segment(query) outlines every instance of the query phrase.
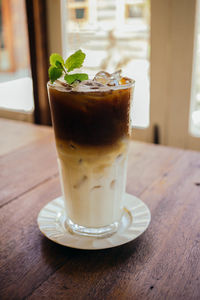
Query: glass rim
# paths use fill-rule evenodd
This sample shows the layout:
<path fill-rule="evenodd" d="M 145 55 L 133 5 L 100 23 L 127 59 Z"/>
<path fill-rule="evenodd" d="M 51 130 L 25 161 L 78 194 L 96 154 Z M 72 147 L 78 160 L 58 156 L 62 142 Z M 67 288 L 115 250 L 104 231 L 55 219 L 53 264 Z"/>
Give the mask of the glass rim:
<path fill-rule="evenodd" d="M 81 90 L 77 90 L 72 87 L 72 89 L 66 89 L 66 86 L 62 85 L 62 82 L 64 83 L 65 82 L 59 80 L 61 83 L 60 85 L 56 84 L 56 82 L 52 83 L 49 81 L 47 82 L 47 86 L 49 87 L 56 88 L 54 89 L 58 88 L 60 90 L 67 92 L 85 93 L 89 93 L 106 92 L 119 90 L 126 89 L 133 87 L 135 87 L 135 80 L 127 77 L 130 81 L 129 83 L 121 85 L 115 86 L 109 86 L 105 85 L 105 87 L 109 87 L 109 89 L 104 89 L 106 90 L 100 89 L 89 89 L 86 91 Z"/>

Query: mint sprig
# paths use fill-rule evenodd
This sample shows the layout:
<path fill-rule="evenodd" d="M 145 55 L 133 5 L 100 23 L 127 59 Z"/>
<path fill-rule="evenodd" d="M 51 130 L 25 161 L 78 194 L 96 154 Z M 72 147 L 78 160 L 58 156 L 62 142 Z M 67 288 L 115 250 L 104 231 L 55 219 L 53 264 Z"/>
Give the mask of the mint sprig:
<path fill-rule="evenodd" d="M 67 59 L 64 64 L 67 70 L 67 72 L 69 72 L 77 68 L 81 68 L 84 61 L 86 55 L 80 50 L 77 51 L 68 58 Z"/>
<path fill-rule="evenodd" d="M 80 82 L 88 79 L 88 75 L 84 73 L 78 73 L 74 74 L 69 74 L 71 75 L 67 74 L 65 75 L 64 78 L 69 84 L 71 84 L 76 81 L 80 81 Z"/>
<path fill-rule="evenodd" d="M 50 59 L 50 64 L 53 66 L 58 67 L 58 65 L 63 65 L 64 63 L 64 61 L 62 57 L 60 57 L 62 56 L 56 53 L 52 53 L 54 54 L 51 54 Z"/>
<path fill-rule="evenodd" d="M 62 76 L 63 72 L 64 71 L 60 68 L 58 68 L 54 66 L 50 66 L 48 71 L 50 80 L 51 82 L 52 83 L 60 77 Z"/>
<path fill-rule="evenodd" d="M 48 71 L 50 80 L 51 82 L 52 83 L 59 78 L 64 74 L 64 79 L 68 84 L 72 84 L 76 81 L 82 82 L 80 81 L 87 80 L 89 76 L 85 73 L 81 73 L 67 74 L 73 70 L 82 67 L 86 55 L 81 51 L 83 50 L 79 50 L 67 58 L 65 62 L 64 61 L 61 55 L 60 55 L 56 53 L 51 54 L 50 59 L 50 66 Z"/>

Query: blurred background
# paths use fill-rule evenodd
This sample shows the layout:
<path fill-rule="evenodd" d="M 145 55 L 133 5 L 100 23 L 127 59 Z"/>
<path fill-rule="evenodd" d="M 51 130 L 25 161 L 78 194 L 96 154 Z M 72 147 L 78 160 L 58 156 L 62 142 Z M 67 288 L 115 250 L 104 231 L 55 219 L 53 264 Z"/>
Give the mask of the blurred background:
<path fill-rule="evenodd" d="M 86 60 L 83 69 L 92 76 L 100 70 L 105 70 L 112 72 L 122 68 L 123 74 L 136 80 L 133 113 L 133 139 L 189 149 L 200 150 L 200 0 L 48 0 L 44 1 L 36 0 L 0 0 L 0 117 L 47 125 L 51 125 L 51 123 L 46 86 L 48 79 L 48 57 L 53 52 L 57 52 L 66 57 L 76 50 L 80 48 L 86 53 Z"/>

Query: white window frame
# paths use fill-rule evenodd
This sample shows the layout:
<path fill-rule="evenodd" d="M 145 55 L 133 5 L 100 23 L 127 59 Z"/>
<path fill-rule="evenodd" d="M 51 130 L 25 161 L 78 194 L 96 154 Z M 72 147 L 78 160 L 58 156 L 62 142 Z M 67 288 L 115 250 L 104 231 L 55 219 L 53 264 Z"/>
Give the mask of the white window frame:
<path fill-rule="evenodd" d="M 191 102 L 192 80 L 193 68 L 195 25 L 195 18 L 197 10 L 197 0 L 152 0 L 152 9 L 151 27 L 152 31 L 151 42 L 152 49 L 151 54 L 151 110 L 150 108 L 151 129 L 154 125 L 158 125 L 160 136 L 160 143 L 172 146 L 200 150 L 200 138 L 191 136 L 189 130 L 190 108 Z"/>

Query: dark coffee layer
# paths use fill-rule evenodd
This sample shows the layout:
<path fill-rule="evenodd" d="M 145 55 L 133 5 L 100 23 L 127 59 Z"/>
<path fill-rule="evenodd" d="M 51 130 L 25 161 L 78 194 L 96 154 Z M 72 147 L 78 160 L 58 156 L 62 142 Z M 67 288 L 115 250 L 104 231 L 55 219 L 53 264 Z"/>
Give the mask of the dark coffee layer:
<path fill-rule="evenodd" d="M 53 86 L 49 85 L 48 87 L 49 93 L 49 97 L 54 128 L 56 138 L 74 142 L 74 143 L 84 145 L 109 145 L 114 143 L 119 139 L 129 135 L 130 123 L 129 115 L 130 113 L 130 106 L 132 94 L 132 88 L 117 90 L 82 92 L 60 90 Z"/>

